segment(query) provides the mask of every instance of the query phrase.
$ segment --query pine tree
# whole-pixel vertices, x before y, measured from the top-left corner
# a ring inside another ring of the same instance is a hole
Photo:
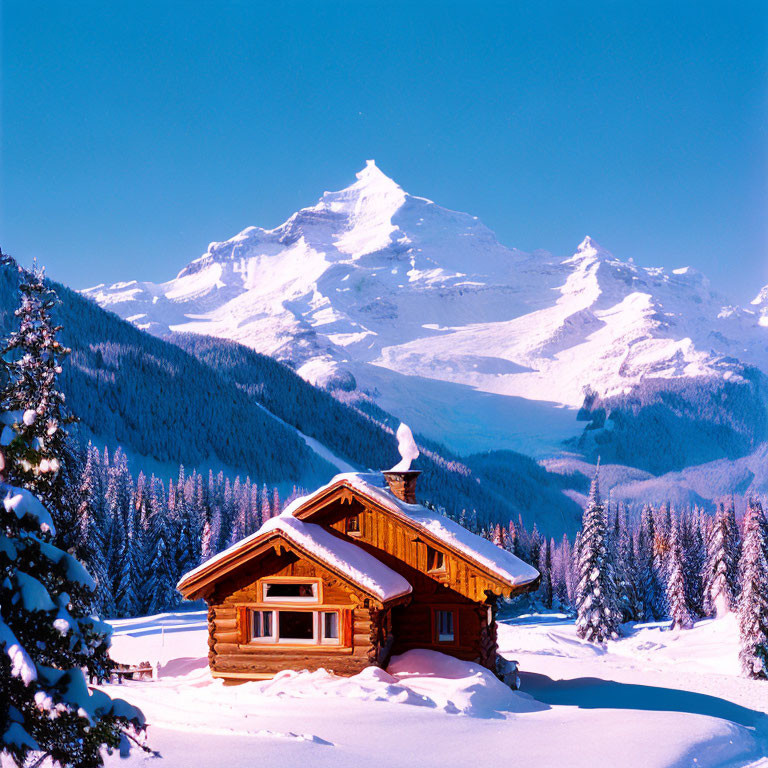
[[[680,521],[676,524],[672,523],[669,535],[669,575],[667,585],[667,602],[672,620],[671,629],[690,629],[693,625],[693,619],[691,609],[688,600],[689,589],[686,583],[686,567],[681,540]]]
[[[615,549],[616,565],[616,575],[619,607],[622,615],[622,622],[641,620],[642,605],[639,595],[633,538],[630,528],[627,510],[620,506],[617,510],[615,528],[614,526],[616,545]]]
[[[173,562],[174,542],[174,533],[169,525],[170,516],[162,481],[153,477],[150,484],[151,512],[149,537],[150,541],[151,563],[146,587],[148,608],[148,613],[156,613],[175,608],[179,601],[179,597],[175,587],[177,580],[175,563]]]
[[[704,617],[703,594],[703,581],[702,576],[706,563],[706,552],[702,527],[702,511],[696,506],[693,513],[685,515],[684,537],[682,541],[684,560],[686,564],[686,574],[687,600],[693,614],[698,617]]]
[[[620,614],[615,601],[616,588],[614,583],[613,566],[610,556],[610,548],[606,513],[600,497],[598,479],[599,465],[591,485],[588,503],[583,516],[582,532],[579,556],[579,579],[577,613],[577,632],[580,637],[591,642],[602,643],[609,639],[618,637]]]
[[[656,545],[655,522],[652,508],[647,504],[642,511],[640,528],[638,533],[636,557],[643,610],[643,620],[648,621],[658,621],[665,617],[665,599],[659,573],[659,568],[656,551]]]
[[[63,363],[70,351],[59,342],[58,337],[61,327],[53,324],[52,311],[58,303],[57,294],[46,284],[43,269],[24,270],[19,268],[21,279],[19,287],[20,301],[15,314],[19,324],[6,341],[0,355],[7,379],[0,398],[6,421],[0,441],[5,448],[8,482],[31,491],[51,513],[58,531],[55,544],[65,549],[74,549],[77,539],[77,501],[74,489],[76,482],[71,451],[67,441],[66,425],[75,420],[66,410],[64,394],[58,389],[58,379]]]
[[[135,552],[132,545],[134,524],[133,515],[133,482],[128,468],[127,459],[123,451],[117,448],[112,459],[112,464],[108,470],[108,484],[106,493],[107,515],[108,519],[104,550],[108,577],[113,602],[108,604],[109,615],[126,617],[134,615],[136,610],[136,598],[133,577],[137,570],[134,562]]]
[[[553,606],[553,599],[552,548],[552,544],[550,540],[546,540],[540,549],[538,568],[541,575],[541,580],[539,590],[539,597],[546,608],[551,609]]]
[[[744,544],[740,564],[742,590],[739,604],[740,648],[740,659],[744,673],[751,678],[768,679],[768,523],[760,503],[753,500],[749,504],[744,523]]]
[[[708,613],[721,617],[727,613],[734,610],[736,606],[737,563],[734,559],[734,537],[729,512],[721,503],[711,533],[707,565],[705,607]]]
[[[30,491],[7,485],[4,474],[33,477],[47,456],[34,442],[22,448],[18,444],[0,460],[0,495],[5,499],[0,508],[0,645],[0,726],[0,748],[18,767],[33,761],[40,765],[46,757],[61,765],[89,768],[102,765],[102,747],[116,748],[128,743],[126,738],[145,728],[142,713],[120,700],[111,700],[104,692],[89,694],[84,674],[104,680],[113,666],[108,656],[110,629],[88,613],[95,582],[75,557],[55,546],[55,524],[50,514]],[[2,422],[7,426],[15,423],[15,415],[3,413]],[[14,467],[16,461],[29,462],[30,466]]]

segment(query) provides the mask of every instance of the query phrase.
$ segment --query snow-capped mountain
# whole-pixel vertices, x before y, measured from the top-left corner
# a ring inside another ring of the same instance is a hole
[[[750,369],[768,370],[768,289],[748,309],[731,305],[712,290],[706,278],[690,267],[668,271],[619,260],[588,237],[565,260],[542,250],[528,253],[503,246],[475,216],[448,210],[423,197],[409,195],[370,160],[352,185],[338,192],[326,192],[315,205],[300,210],[275,229],[249,227],[227,241],[211,243],[207,252],[166,283],[127,282],[83,291],[104,307],[157,335],[180,331],[224,337],[287,361],[312,383],[368,391],[388,410],[408,420],[421,431],[463,450],[506,446],[534,454],[554,450],[564,438],[577,436],[583,426],[575,418],[587,392],[604,402],[629,395],[649,379],[661,386],[694,380],[711,384],[754,382]]]

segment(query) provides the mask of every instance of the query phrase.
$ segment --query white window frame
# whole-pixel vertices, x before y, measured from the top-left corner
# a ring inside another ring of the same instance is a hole
[[[256,643],[261,643],[274,644],[277,640],[277,622],[276,611],[269,609],[253,609],[251,612],[251,633],[250,641]],[[255,625],[257,614],[271,614],[271,635],[257,637],[255,634]]]
[[[330,611],[318,611],[320,634],[320,643],[324,645],[339,645],[341,642],[341,618],[339,610],[332,610]],[[326,637],[325,632],[325,619],[327,614],[333,614],[336,618],[336,637]]]
[[[262,602],[267,603],[281,603],[279,604],[291,603],[302,604],[319,602],[319,587],[317,581],[295,581],[297,582],[263,580],[262,585]],[[312,595],[307,597],[299,596],[268,596],[268,588],[271,584],[278,585],[309,585],[312,589]]]
[[[279,645],[318,645],[318,611],[291,611],[289,608],[284,611],[276,610],[273,612],[277,615],[275,630],[276,643]],[[281,638],[279,629],[280,615],[283,612],[311,613],[312,617],[312,625],[313,635],[311,639],[301,638]]]
[[[312,617],[313,637],[309,639],[301,638],[281,638],[279,630],[280,613],[287,611],[291,612],[290,608],[281,609],[263,608],[253,608],[250,612],[250,642],[257,644],[280,645],[341,645],[342,639],[341,610],[325,610],[297,611],[303,613],[310,613]],[[255,624],[257,614],[271,614],[271,635],[255,637]],[[337,637],[331,638],[325,636],[325,614],[334,614],[336,618]]]

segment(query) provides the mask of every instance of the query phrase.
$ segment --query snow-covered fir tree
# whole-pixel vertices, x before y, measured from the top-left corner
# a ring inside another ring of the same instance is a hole
[[[0,402],[7,421],[0,439],[6,455],[13,458],[7,464],[7,480],[15,485],[32,491],[51,513],[57,526],[57,545],[69,550],[75,547],[78,535],[76,495],[73,491],[75,480],[65,426],[74,419],[67,411],[64,396],[58,386],[58,378],[69,350],[57,339],[62,328],[54,323],[52,312],[58,301],[56,294],[46,283],[43,270],[36,267],[31,271],[20,268],[19,305],[15,312],[19,324],[5,342],[0,353],[5,376]]]
[[[689,590],[686,580],[687,570],[681,538],[681,523],[679,519],[671,524],[669,535],[669,559],[667,589],[667,602],[672,622],[672,629],[690,629],[694,624],[692,612],[688,600]]]
[[[642,612],[642,604],[639,593],[634,547],[634,540],[629,522],[628,513],[625,507],[619,504],[616,515],[616,523],[614,527],[616,540],[615,552],[616,562],[616,578],[619,608],[621,612],[623,622],[640,620]]]
[[[643,614],[642,618],[646,621],[657,621],[665,618],[665,597],[660,564],[656,546],[655,520],[652,508],[647,504],[643,509],[637,539],[636,560],[638,572],[638,580],[643,609]]]
[[[740,658],[743,671],[747,676],[758,679],[768,679],[768,525],[761,505],[752,499],[748,506],[744,522],[744,540],[740,566],[742,590],[739,602]]]
[[[616,604],[616,594],[606,514],[599,492],[599,464],[592,482],[587,506],[584,512],[579,551],[579,581],[577,601],[577,632],[580,637],[591,642],[602,643],[609,639],[618,637],[620,613]]]
[[[545,608],[552,609],[554,593],[553,586],[552,559],[552,544],[550,540],[546,540],[540,549],[539,558],[537,566],[541,576],[541,580],[538,594]]]
[[[34,443],[1,457],[0,503],[0,650],[0,748],[16,765],[41,764],[46,757],[59,765],[86,768],[102,765],[102,747],[119,748],[145,726],[141,713],[120,699],[111,700],[103,691],[88,691],[84,672],[96,679],[105,679],[112,666],[108,655],[110,628],[88,613],[95,582],[76,558],[54,545],[55,525],[50,514],[30,491],[5,484],[6,473],[33,476],[47,456]],[[5,427],[15,424],[15,414],[2,414]],[[31,464],[20,468],[12,466],[21,461]]]
[[[736,608],[737,581],[737,570],[738,564],[735,558],[735,535],[733,529],[736,520],[731,518],[731,513],[721,504],[717,513],[710,536],[708,557],[706,567],[704,604],[706,612],[721,617]]]

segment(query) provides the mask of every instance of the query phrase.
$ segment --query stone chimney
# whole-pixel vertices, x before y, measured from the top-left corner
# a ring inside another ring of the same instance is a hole
[[[399,499],[407,503],[412,504],[417,503],[415,493],[416,483],[418,476],[422,473],[418,470],[408,470],[402,471],[390,470],[383,473],[390,491]]]

